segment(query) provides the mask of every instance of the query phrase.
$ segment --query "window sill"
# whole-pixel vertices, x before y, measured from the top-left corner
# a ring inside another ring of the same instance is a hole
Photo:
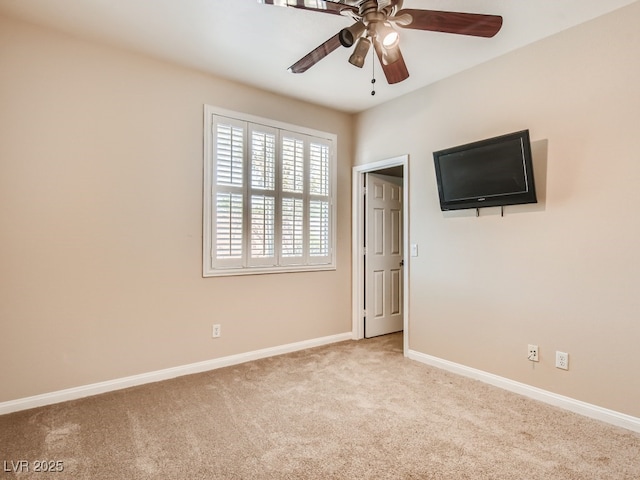
[[[269,274],[290,273],[329,271],[336,270],[336,266],[333,264],[325,264],[316,266],[310,265],[293,266],[279,267],[258,267],[236,268],[220,268],[213,270],[203,271],[203,277],[206,278],[211,277],[232,276],[255,275]]]

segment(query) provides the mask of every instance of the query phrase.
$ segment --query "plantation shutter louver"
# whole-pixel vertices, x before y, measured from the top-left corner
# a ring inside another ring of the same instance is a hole
[[[266,259],[275,257],[275,198],[262,195],[252,195],[251,200],[251,259]],[[276,263],[274,261],[266,263]],[[256,261],[253,263],[261,263]]]
[[[283,198],[282,205],[282,257],[284,257],[286,263],[296,263],[296,257],[298,260],[297,264],[301,262],[304,254],[304,211],[303,200],[299,198]]]
[[[217,218],[216,227],[216,257],[220,259],[241,259],[243,251],[242,245],[243,237],[243,200],[241,195],[230,193],[218,193],[216,196],[216,214]]]
[[[282,188],[283,192],[296,193],[302,194],[304,190],[304,141],[299,139],[293,138],[285,135],[282,139]]]

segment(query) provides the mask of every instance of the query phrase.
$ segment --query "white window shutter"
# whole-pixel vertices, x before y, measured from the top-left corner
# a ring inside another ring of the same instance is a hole
[[[204,276],[285,271],[325,270],[335,268],[334,248],[335,236],[335,135],[318,132],[205,106],[205,186],[203,244],[204,249],[203,272]]]
[[[286,197],[282,199],[282,212],[281,255],[283,264],[301,264],[304,260],[304,203],[302,198],[296,198]]]
[[[314,140],[310,142],[309,179],[309,263],[318,263],[323,264],[331,262],[331,241],[332,237],[331,226],[331,214],[330,169],[331,147],[328,142]]]
[[[251,200],[251,223],[250,254],[249,265],[276,265],[275,239],[275,199],[273,196],[261,195],[252,195]]]
[[[309,254],[311,263],[324,263],[330,254],[330,205],[328,201],[318,200],[311,200],[309,210]]]
[[[222,119],[214,125],[216,129],[214,146],[215,150],[215,170],[216,174],[215,181],[217,186],[231,186],[242,187],[243,181],[244,145],[244,126],[233,121],[226,121]]]
[[[303,194],[304,190],[304,140],[290,135],[283,135],[281,148],[282,154],[281,168],[282,174],[282,192],[297,193]]]
[[[276,164],[276,138],[277,132],[273,131],[263,131],[266,129],[256,129],[255,127],[250,129],[251,137],[250,153],[251,163],[251,188],[271,191],[275,190]]]
[[[277,265],[276,244],[276,182],[277,146],[278,130],[266,126],[249,124],[249,161],[251,173],[248,190],[251,206],[249,225],[250,230],[249,245],[249,255],[246,261],[248,267]]]
[[[242,195],[230,193],[217,193],[216,198],[216,247],[215,254],[217,259],[241,259],[243,252],[243,200]]]
[[[213,126],[213,176],[214,204],[212,210],[213,215],[212,230],[213,235],[212,256],[212,265],[219,268],[236,268],[243,266],[245,251],[244,217],[245,213],[244,202],[244,172],[246,137],[246,124],[237,120],[223,117],[215,116]]]
[[[328,197],[330,192],[329,191],[330,179],[329,175],[330,159],[330,149],[329,145],[315,142],[311,142],[310,147],[310,194]]]

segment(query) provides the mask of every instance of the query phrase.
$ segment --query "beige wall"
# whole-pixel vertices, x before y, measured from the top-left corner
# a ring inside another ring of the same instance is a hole
[[[0,17],[0,376],[0,402],[259,349],[351,331],[350,268],[350,180],[352,157],[352,116],[248,88],[207,75]],[[338,228],[337,271],[226,278],[201,278],[202,225],[203,104],[209,104],[338,134]],[[211,339],[212,323],[222,324],[222,338]]]
[[[640,199],[640,31],[637,26],[640,2],[624,9],[525,48],[360,115],[356,123],[356,164],[361,164],[406,153],[410,154],[410,242],[419,244],[420,256],[410,261],[410,349],[422,352],[634,416],[640,416],[640,394],[638,344],[640,337],[640,218],[635,210]],[[536,153],[536,178],[541,201],[536,207],[507,207],[502,219],[498,209],[481,210],[481,216],[444,214],[439,209],[432,151],[525,128],[529,128]],[[554,369],[556,349],[570,353],[570,371]],[[527,344],[539,344],[541,361],[534,366],[526,358]]]

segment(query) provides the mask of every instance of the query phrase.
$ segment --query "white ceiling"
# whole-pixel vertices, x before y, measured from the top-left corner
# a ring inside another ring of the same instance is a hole
[[[352,22],[349,18],[309,11],[260,4],[255,0],[0,0],[0,13],[154,56],[246,84],[348,112],[362,111],[538,40],[637,1],[629,0],[405,0],[403,7],[501,15],[504,21],[501,31],[493,38],[488,39],[406,29],[401,31],[401,48],[411,77],[400,84],[388,85],[375,59],[376,95],[371,97],[372,56],[361,70],[346,62],[351,51],[341,47],[303,74],[291,74],[286,70],[290,65]]]

